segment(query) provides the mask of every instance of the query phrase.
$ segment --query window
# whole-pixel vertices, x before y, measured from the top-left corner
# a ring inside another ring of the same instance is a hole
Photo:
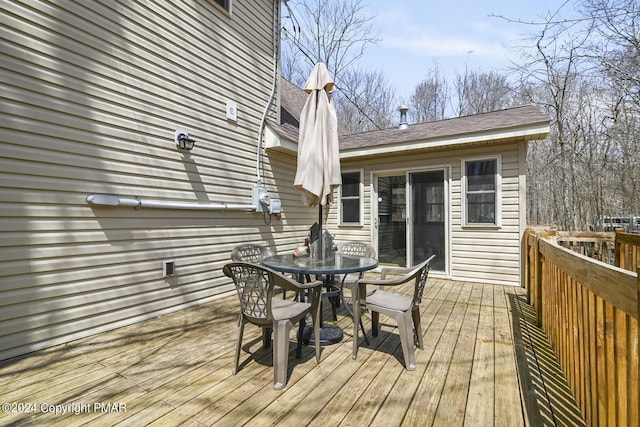
[[[232,0],[213,0],[213,2],[228,12],[231,13]]]
[[[342,173],[342,183],[340,197],[340,224],[347,225],[362,225],[362,220],[361,216],[362,210],[362,171],[356,171],[354,172],[350,172]]]
[[[501,214],[500,210],[501,200],[500,192],[501,188],[500,158],[486,158],[484,159],[471,159],[463,160],[462,170],[463,176],[463,192],[462,196],[463,210],[463,225],[490,225],[501,226]]]

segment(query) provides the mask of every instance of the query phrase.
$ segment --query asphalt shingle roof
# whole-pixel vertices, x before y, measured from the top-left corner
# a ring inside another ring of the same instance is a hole
[[[550,118],[532,106],[522,106],[493,112],[417,124],[411,124],[405,129],[391,128],[350,135],[343,135],[340,140],[340,149],[348,149],[388,145],[433,139],[482,132],[502,130],[537,124],[548,124]]]
[[[346,150],[389,146],[417,141],[426,141],[461,136],[468,134],[506,131],[513,129],[535,125],[548,125],[549,117],[533,106],[529,105],[480,114],[423,123],[411,124],[405,129],[393,128],[371,131],[349,135],[344,134],[340,136],[340,150]],[[298,138],[299,120],[300,114],[308,95],[302,89],[285,79],[281,77],[281,123],[277,124],[271,121],[271,125],[280,136],[296,142]]]
[[[271,121],[271,125],[278,134],[291,140],[296,142],[298,141],[299,123],[300,114],[307,99],[307,95],[303,89],[299,88],[289,81],[281,77],[281,104],[280,109],[281,123],[277,124]]]

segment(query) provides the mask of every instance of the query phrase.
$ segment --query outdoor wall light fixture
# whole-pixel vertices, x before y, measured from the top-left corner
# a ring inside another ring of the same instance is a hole
[[[175,130],[175,141],[178,146],[181,150],[192,150],[194,146],[196,141],[190,138],[187,132],[179,130]]]

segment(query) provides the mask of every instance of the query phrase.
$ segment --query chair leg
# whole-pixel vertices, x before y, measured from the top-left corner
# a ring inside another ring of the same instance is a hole
[[[421,321],[420,312],[418,307],[413,307],[412,311],[413,327],[415,334],[415,342],[417,346],[420,350],[424,350],[423,338],[422,334]]]
[[[336,297],[329,297],[329,300],[331,304],[332,308],[333,321],[337,321],[337,306],[338,306],[337,302]]]
[[[408,371],[412,371],[416,369],[415,355],[413,331],[413,326],[412,317],[410,311],[398,316],[397,320],[403,354],[405,363],[405,367]]]
[[[360,327],[362,331],[364,338],[365,341],[368,346],[370,343],[367,337],[366,331],[365,331],[362,319],[361,317],[359,320]]]
[[[337,321],[337,307],[339,307],[339,289],[335,285],[335,275],[326,275],[324,278],[324,285],[326,289],[326,293],[323,297],[331,304],[332,311],[333,321]]]
[[[378,336],[379,324],[379,313],[375,311],[371,310],[372,328],[372,336]]]
[[[352,304],[351,309],[344,296],[344,279],[347,277],[344,274],[342,281],[340,291],[340,297],[345,308],[349,315],[354,318],[355,323],[355,317],[353,305],[355,302],[353,297],[356,293],[354,291],[354,287],[358,285],[353,285],[353,287],[349,286],[351,291],[352,299]],[[360,327],[364,337],[365,341],[368,345],[370,344],[366,333],[364,327],[363,322],[361,316],[359,320]]]
[[[238,372],[239,358],[241,349],[244,327],[245,323],[241,318],[240,322],[238,334],[237,344],[235,354],[234,362],[234,366],[232,372],[233,376],[234,375]]]
[[[317,364],[319,364],[321,360],[321,349],[320,340],[316,340],[314,345],[315,349],[316,359]],[[314,335],[314,337],[320,337],[320,326],[319,322],[316,321],[317,319],[313,321]]]
[[[320,330],[321,322],[320,324],[321,314],[321,304],[317,304],[316,309],[311,311],[311,316],[313,325],[314,333],[314,337],[320,337]],[[314,344],[316,357],[316,361],[319,365],[321,356],[320,349],[320,339],[316,339]],[[312,301],[312,296],[310,293],[309,297],[309,301]]]
[[[271,340],[273,329],[272,327],[263,327],[263,347],[266,348],[270,348],[271,346]]]
[[[293,325],[290,320],[284,320],[276,323],[274,330],[274,343],[273,354],[274,376],[274,390],[280,390],[286,387],[287,382],[289,333]]]
[[[302,346],[303,340],[303,335],[306,324],[306,316],[299,321],[299,325],[297,337],[297,344],[296,351],[295,355],[296,359],[301,359]]]

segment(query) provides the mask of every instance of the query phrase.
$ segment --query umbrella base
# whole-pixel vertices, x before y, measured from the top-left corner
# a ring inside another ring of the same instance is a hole
[[[320,335],[319,344],[322,346],[334,344],[339,343],[343,338],[343,333],[342,329],[336,326],[330,325],[325,325],[320,328]],[[303,343],[307,345],[316,345],[316,339],[314,335],[314,331],[312,326],[306,326],[303,335]]]

